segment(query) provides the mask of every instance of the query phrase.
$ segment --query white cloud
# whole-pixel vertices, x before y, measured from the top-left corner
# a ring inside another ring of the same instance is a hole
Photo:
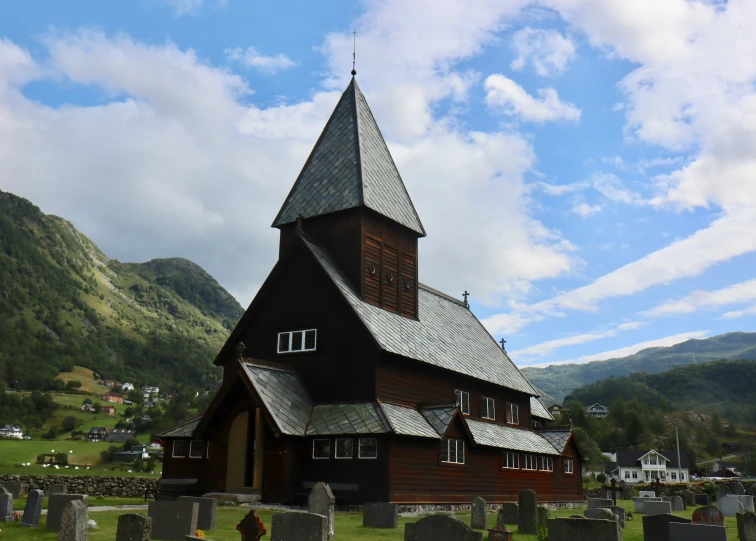
[[[551,88],[537,90],[538,98],[532,96],[523,88],[511,79],[501,74],[489,75],[485,82],[486,96],[486,102],[490,107],[498,109],[505,114],[518,117],[524,120],[538,123],[551,122],[560,120],[579,121],[581,114],[581,110],[570,103],[561,101],[556,90]]]
[[[227,56],[230,60],[238,62],[247,67],[254,68],[262,72],[269,73],[273,73],[296,66],[296,63],[285,55],[280,53],[276,55],[270,56],[263,55],[255,47],[249,47],[245,49],[240,48],[230,49],[226,51]]]
[[[179,16],[187,14],[195,14],[205,4],[206,0],[160,0],[164,4],[173,7],[177,15]],[[227,0],[216,0],[220,4],[224,4]]]
[[[745,309],[727,312],[721,316],[721,319],[733,319],[745,316],[752,315],[756,315],[756,305]]]
[[[592,185],[594,189],[600,193],[603,197],[612,202],[633,205],[640,205],[644,203],[643,199],[640,195],[625,188],[622,182],[617,176],[610,173],[597,173],[592,178]]]
[[[623,357],[637,353],[644,349],[655,347],[668,347],[688,340],[704,338],[708,336],[709,332],[704,330],[682,333],[639,343],[621,348],[583,356],[572,359],[538,364],[528,365],[535,367],[542,367],[559,364],[580,364],[595,361],[600,361]]]
[[[599,205],[591,205],[585,202],[579,202],[571,207],[572,212],[584,218],[602,211],[602,207]]]
[[[670,300],[642,313],[642,315],[650,317],[674,315],[694,312],[701,308],[716,308],[724,305],[749,303],[756,300],[756,279],[736,283],[728,287],[713,291],[695,291],[680,300]],[[726,315],[722,317],[733,317]]]
[[[518,56],[511,64],[511,68],[515,70],[523,69],[526,65],[531,64],[538,75],[543,76],[551,76],[563,73],[569,62],[575,56],[575,47],[572,41],[555,30],[537,29],[526,27],[514,33],[512,44]]]
[[[547,195],[560,196],[569,193],[581,191],[589,187],[591,183],[585,182],[576,182],[567,184],[555,185],[540,181],[536,183]]]

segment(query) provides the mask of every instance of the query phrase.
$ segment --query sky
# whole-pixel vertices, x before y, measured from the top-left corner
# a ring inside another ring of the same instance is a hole
[[[278,231],[269,227],[349,79],[355,39],[357,77],[429,236],[420,241],[420,280],[459,298],[468,290],[472,309],[520,367],[621,357],[642,349],[733,331],[752,331],[756,322],[756,33],[756,1],[637,0],[630,2],[595,0],[333,0],[329,2],[223,0],[38,1],[0,2],[0,189],[29,199],[45,212],[67,218],[113,259],[138,262],[165,257],[184,257],[201,265],[246,307],[276,262]]]

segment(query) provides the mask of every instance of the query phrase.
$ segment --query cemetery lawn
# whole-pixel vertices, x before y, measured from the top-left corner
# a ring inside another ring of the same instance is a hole
[[[90,496],[89,501],[89,507],[102,506],[140,505],[146,504],[143,498],[124,498],[108,497],[98,498]],[[13,499],[13,510],[18,511],[23,511],[26,503],[26,498]],[[48,497],[43,497],[43,509],[47,509],[48,501]]]
[[[398,529],[383,530],[362,527],[362,515],[357,513],[336,512],[336,538],[345,541],[359,540],[366,541],[381,541],[385,540],[402,541],[404,537],[404,524],[417,521],[420,517],[400,517]],[[247,513],[249,509],[229,507],[218,507],[216,518],[216,529],[204,532],[209,540],[220,541],[239,541],[240,535],[235,529],[236,525]],[[57,539],[57,532],[46,532],[45,527],[45,517],[42,516],[42,528],[34,530],[23,528],[18,524],[1,524],[0,540],[7,539],[17,541],[48,540],[53,541]],[[99,529],[89,530],[88,541],[110,541],[115,540],[118,516],[126,511],[113,511],[111,512],[92,512],[89,517],[97,522]],[[623,532],[623,541],[643,541],[642,526],[642,515],[636,515],[633,520],[628,522]],[[265,509],[258,511],[268,532],[263,541],[270,539],[271,516],[280,511]],[[728,539],[737,539],[736,521],[734,517],[725,517]],[[551,511],[551,518],[568,517],[574,514],[583,514],[581,509]],[[536,541],[536,535],[516,534],[516,526],[512,526],[515,541]],[[454,515],[469,525],[470,514],[461,512]],[[689,507],[687,511],[673,514],[690,518],[695,507]],[[627,510],[632,511],[632,501],[621,501],[620,504]],[[495,513],[489,513],[489,525],[495,524]],[[94,505],[98,505],[100,500],[89,500]],[[488,536],[484,533],[483,540]]]

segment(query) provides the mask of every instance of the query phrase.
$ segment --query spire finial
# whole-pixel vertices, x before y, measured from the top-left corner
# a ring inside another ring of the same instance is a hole
[[[356,30],[357,29],[353,30],[353,68],[351,72],[351,76],[355,76],[357,72],[356,71],[355,67],[356,63]]]
[[[468,296],[471,294],[469,292],[465,290],[464,294],[463,292],[464,302],[464,306],[468,308],[469,308]]]
[[[506,353],[505,345],[507,341],[503,338],[500,341],[502,351],[503,351]]]

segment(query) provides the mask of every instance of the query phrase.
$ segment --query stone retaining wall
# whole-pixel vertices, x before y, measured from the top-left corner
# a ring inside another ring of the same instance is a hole
[[[26,484],[27,491],[33,489],[47,490],[51,484],[66,484],[68,493],[86,494],[91,496],[122,497],[143,497],[147,489],[151,496],[157,489],[158,479],[143,477],[89,476],[49,475],[0,475],[0,486],[7,482],[20,481]]]

